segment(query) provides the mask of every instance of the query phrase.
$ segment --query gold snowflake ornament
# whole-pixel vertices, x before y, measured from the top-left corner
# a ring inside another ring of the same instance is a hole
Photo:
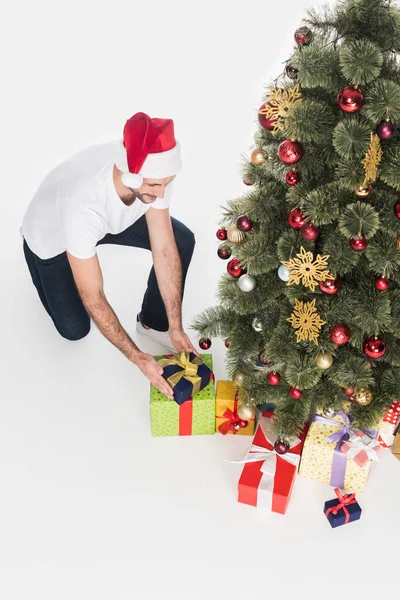
[[[287,285],[297,284],[301,283],[306,287],[310,289],[314,292],[319,281],[324,281],[330,277],[329,269],[327,271],[327,260],[329,259],[329,255],[322,256],[317,254],[315,261],[312,253],[306,251],[302,246],[297,256],[298,257],[287,261],[282,261],[282,264],[288,268],[290,277]]]
[[[316,308],[316,298],[311,302],[303,302],[296,299],[294,310],[290,318],[287,319],[291,324],[294,329],[296,329],[297,342],[304,341],[310,341],[317,345],[318,345],[318,338],[322,325],[326,324],[321,318]]]
[[[382,160],[383,152],[382,150],[379,135],[371,133],[371,140],[369,148],[367,153],[365,157],[362,162],[365,170],[365,177],[363,185],[365,186],[369,184],[368,183],[376,181],[377,176],[378,166]]]
[[[273,132],[284,131],[284,120],[290,113],[295,104],[301,101],[302,97],[298,83],[295,86],[284,89],[285,88],[276,88],[272,86],[269,87],[269,93],[267,102],[262,109],[260,109],[259,113],[265,115],[266,118],[272,121],[274,127]]]

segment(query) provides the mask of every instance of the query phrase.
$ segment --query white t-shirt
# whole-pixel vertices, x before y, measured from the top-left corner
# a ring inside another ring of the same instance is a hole
[[[146,213],[149,208],[164,209],[169,207],[172,194],[172,181],[165,189],[164,197],[146,205],[137,198],[131,206],[126,206],[117,194],[113,180],[113,169],[117,155],[117,148],[120,142],[116,141],[90,146],[76,153],[64,162],[52,169],[42,182],[29,205],[24,217],[21,232],[31,250],[42,259],[47,259],[66,251],[78,258],[91,258],[96,252],[96,243],[108,233],[116,234],[126,229]]]

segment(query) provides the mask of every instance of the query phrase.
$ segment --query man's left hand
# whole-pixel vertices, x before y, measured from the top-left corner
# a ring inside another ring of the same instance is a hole
[[[178,352],[182,350],[186,350],[195,353],[199,358],[199,353],[194,347],[191,342],[190,339],[183,329],[169,329],[168,333],[172,343]]]

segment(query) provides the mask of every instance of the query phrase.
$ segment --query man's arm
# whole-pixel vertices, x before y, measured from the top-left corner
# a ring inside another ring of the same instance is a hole
[[[67,252],[67,255],[80,296],[88,313],[104,336],[115,346],[131,361],[136,364],[154,385],[169,398],[173,399],[173,391],[162,375],[163,370],[152,356],[143,352],[137,347],[121,325],[116,314],[107,300],[103,288],[103,278],[97,254],[88,259],[79,259]]]
[[[158,284],[165,307],[169,323],[169,329],[177,330],[182,329],[182,304],[181,300],[182,278],[182,271],[180,257],[177,249],[169,212],[169,209],[156,209],[150,208],[146,213],[146,219],[148,227],[152,253],[154,266]]]
[[[180,257],[177,248],[170,218],[169,209],[158,209],[150,208],[146,213],[146,219],[148,227],[154,266],[159,288],[166,310],[169,323],[169,336],[176,350],[186,349],[199,355],[197,351],[192,344],[187,334],[183,331],[182,322],[182,270]]]

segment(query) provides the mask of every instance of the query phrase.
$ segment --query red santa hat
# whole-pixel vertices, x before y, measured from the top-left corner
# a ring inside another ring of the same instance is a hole
[[[159,179],[170,177],[177,174],[181,169],[182,165],[181,161],[180,144],[176,141],[174,133],[174,122],[170,119],[152,118],[140,111],[126,121],[123,132],[123,138],[120,142],[119,152],[115,165],[123,172],[122,182],[125,186],[136,189],[140,188],[144,178]]]

